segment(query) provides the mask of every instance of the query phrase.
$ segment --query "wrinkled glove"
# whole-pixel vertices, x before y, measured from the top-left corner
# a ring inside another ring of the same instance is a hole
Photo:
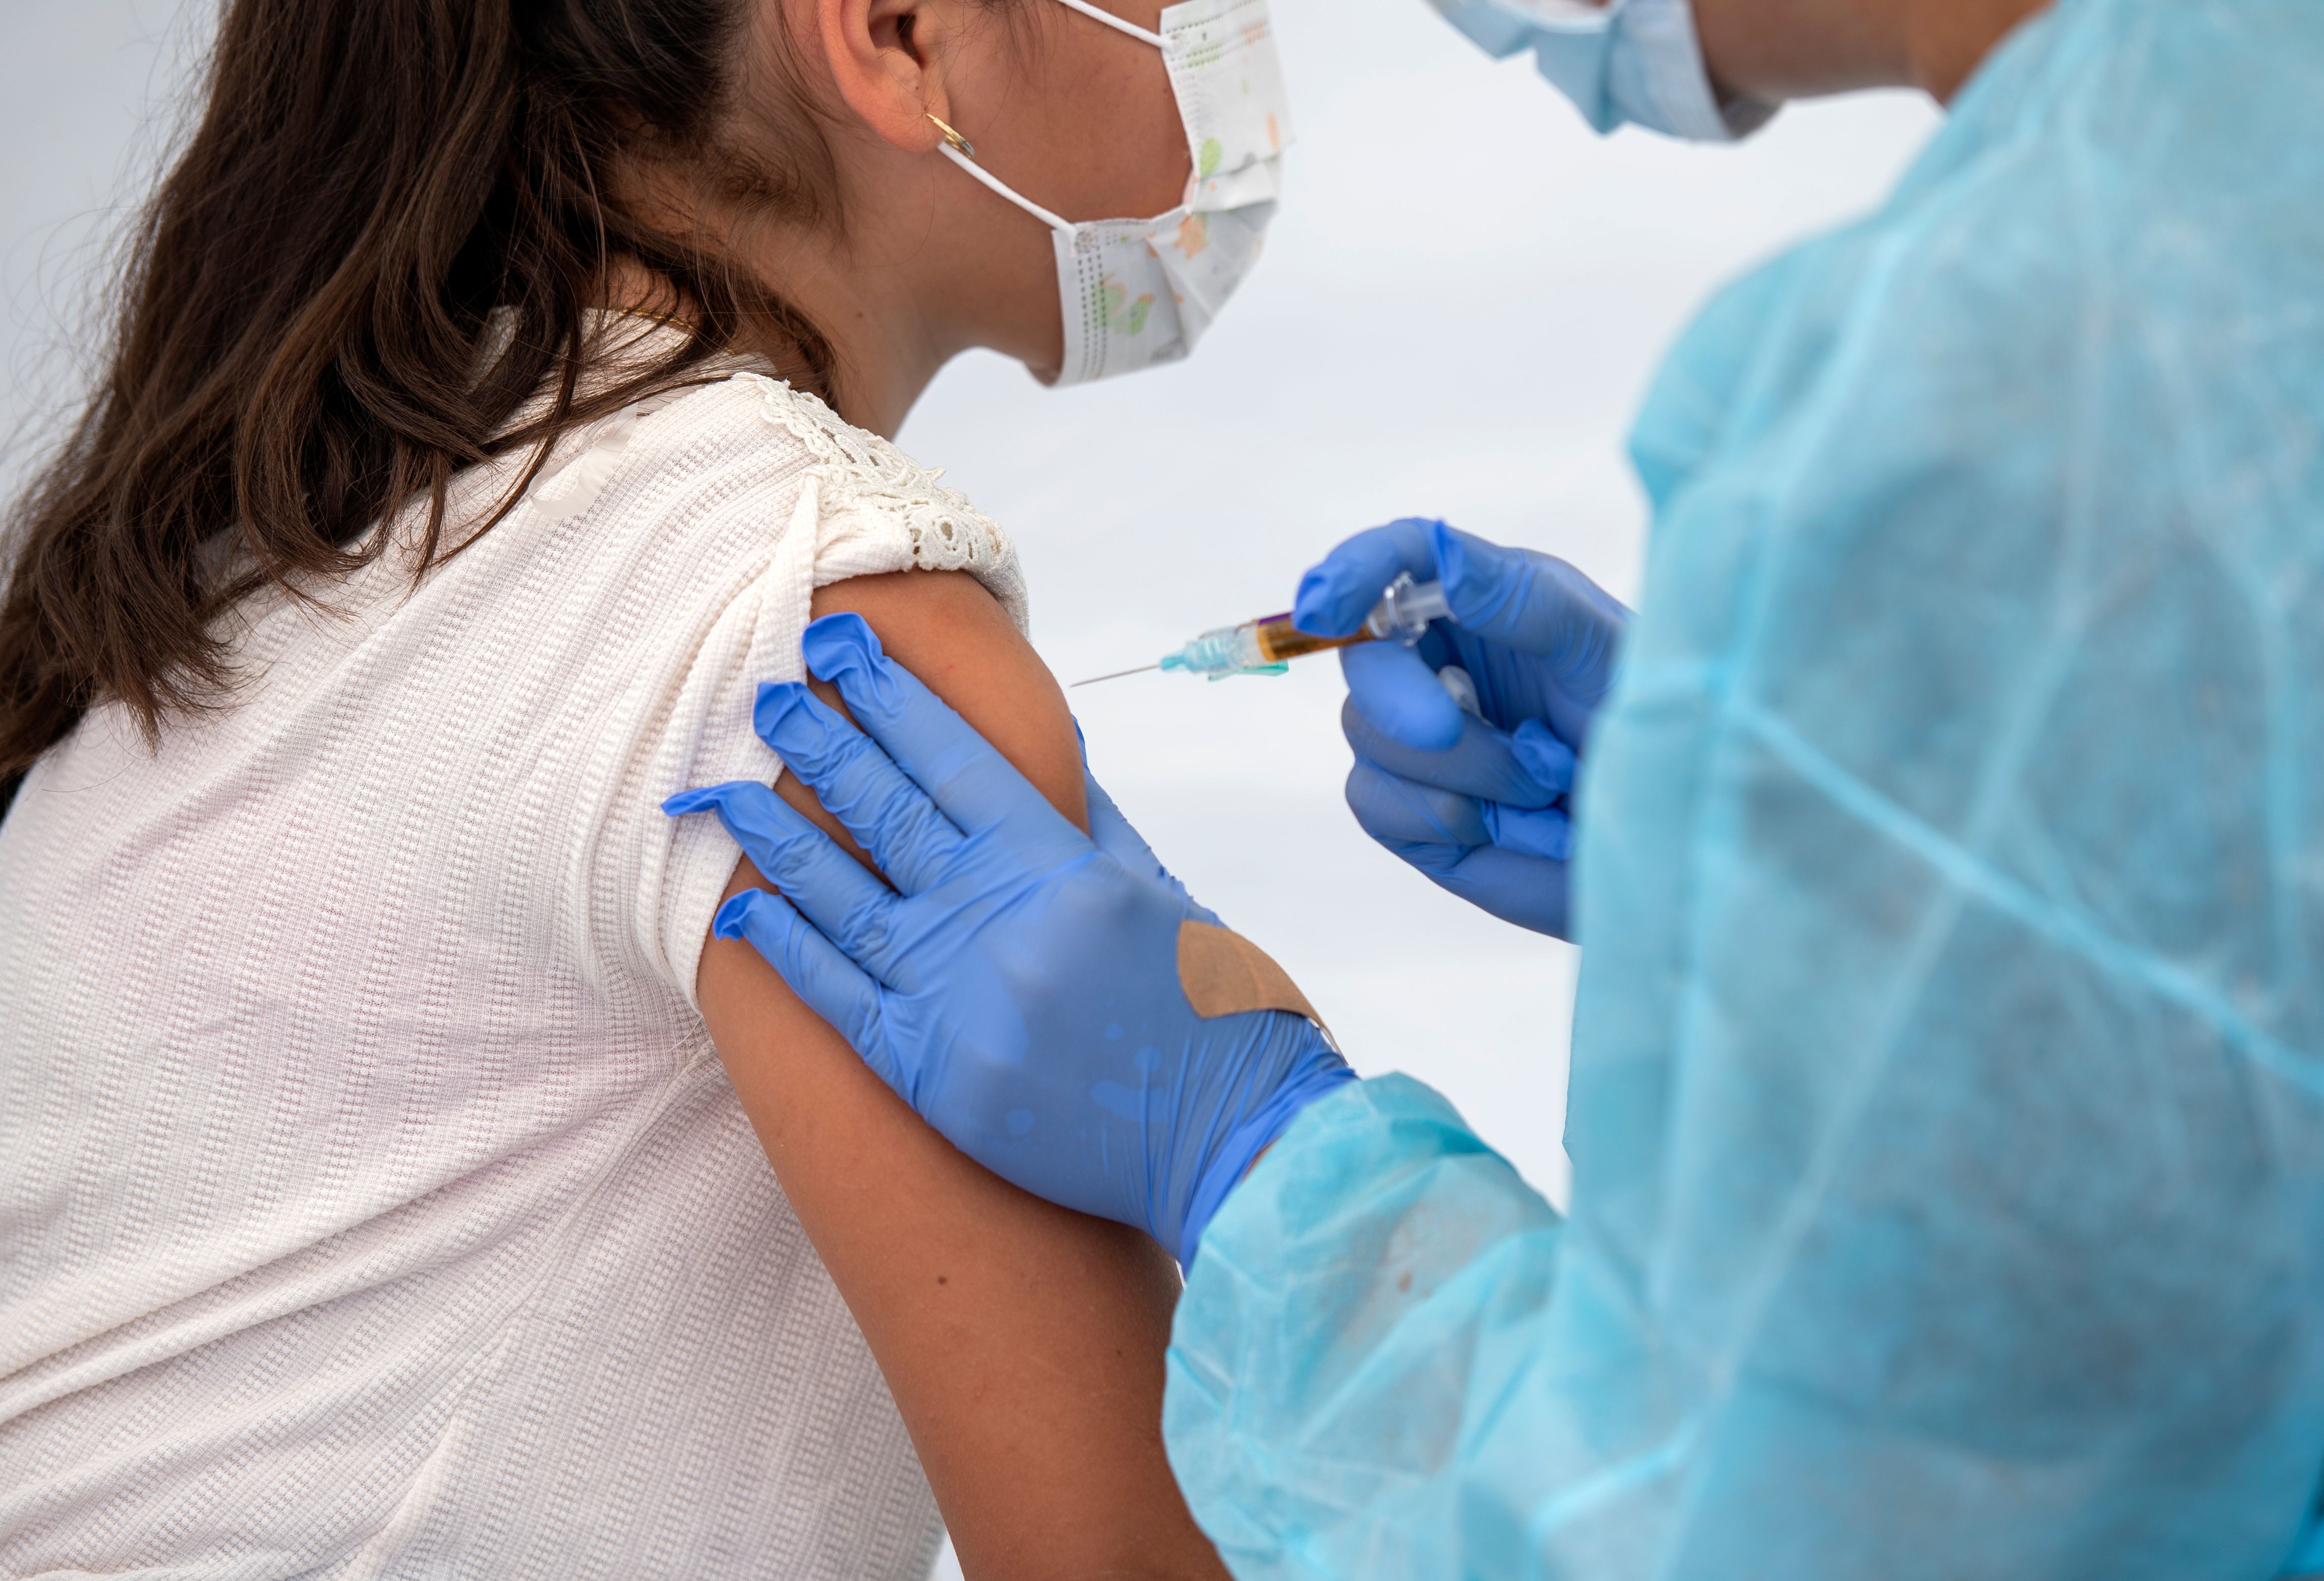
[[[761,687],[754,715],[757,732],[876,861],[892,890],[763,784],[742,781],[683,792],[663,804],[671,815],[713,809],[781,896],[754,888],[728,900],[713,921],[719,937],[746,938],[923,1118],[969,1156],[1023,1188],[1069,1207],[1141,1227],[1190,1264],[1208,1220],[1249,1168],[1305,1105],[1354,1077],[1324,1036],[1307,1018],[1276,1009],[1202,1017],[1189,1002],[1177,969],[1180,923],[1216,920],[1167,872],[1093,779],[1087,785],[1092,833],[1084,836],[946,705],[889,659],[860,617],[840,614],[810,624],[802,646],[811,672],[836,685],[861,731],[795,681]]]
[[[1416,648],[1386,640],[1341,650],[1350,696],[1342,725],[1357,760],[1347,784],[1348,801],[1366,832],[1446,889],[1501,918],[1540,932],[1568,937],[1573,780],[1593,714],[1609,689],[1628,611],[1568,563],[1537,552],[1500,547],[1433,522],[1406,519],[1351,537],[1302,578],[1293,615],[1299,629],[1325,636],[1353,633],[1397,574],[1443,581],[1451,618],[1435,623]],[[1455,668],[1466,677],[1467,688],[1439,675]],[[1473,712],[1455,698],[1473,689]]]

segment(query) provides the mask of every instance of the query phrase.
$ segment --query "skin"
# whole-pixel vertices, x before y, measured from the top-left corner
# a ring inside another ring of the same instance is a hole
[[[1143,1234],[1052,1206],[998,1179],[929,1130],[743,942],[711,938],[697,973],[697,995],[724,1066],[792,1205],[863,1331],[908,1427],[968,1576],[1003,1577],[1222,1577],[1226,1574],[1187,1514],[1164,1456],[1159,1431],[1164,1354],[1178,1285],[1175,1264]],[[884,646],[976,726],[1068,816],[1085,823],[1081,759],[1062,692],[991,597],[965,574],[910,572],[842,582],[816,594],[816,614],[854,610],[880,633]],[[793,778],[777,790],[852,848],[853,844]],[[727,892],[765,882],[745,861]]]
[[[1871,88],[1914,87],[1948,104],[1981,61],[2018,23],[2043,8],[2047,0],[1692,0],[1704,60],[1714,80],[1730,93],[1775,99],[1812,97]]]
[[[927,1129],[746,945],[712,938],[699,968],[699,1000],[734,1086],[791,1201],[880,1360],[971,1576],[1222,1576],[1171,1482],[1157,1431],[1176,1269],[1145,1236],[1039,1202],[985,1172]],[[752,0],[732,133],[740,147],[782,135],[768,98],[802,81],[823,114],[844,227],[825,230],[737,207],[683,167],[638,167],[629,198],[674,233],[709,237],[816,321],[837,354],[835,402],[856,424],[892,435],[937,369],[964,349],[991,347],[1052,377],[1063,355],[1048,230],[940,158],[936,116],[973,140],[980,162],[1021,193],[1071,219],[1159,214],[1179,202],[1190,171],[1184,135],[1157,51],[1047,0],[1019,0],[1006,14],[965,0]],[[1904,84],[1947,100],[2035,0],[1694,0],[1707,65],[1727,90],[1779,98]],[[1084,817],[1078,750],[1057,685],[980,587],[962,577],[915,573],[842,584],[816,595],[816,613],[855,609],[893,654],[944,697],[1077,821]],[[1102,0],[1116,15],[1154,29],[1161,0]],[[653,282],[616,271],[609,300],[650,302]],[[838,833],[794,781],[778,790]],[[729,892],[763,879],[742,863]]]
[[[1047,0],[758,0],[748,23],[730,143],[742,149],[776,145],[785,134],[766,105],[802,76],[822,108],[844,231],[813,227],[721,199],[715,186],[683,166],[635,165],[624,199],[670,234],[701,237],[779,289],[822,330],[837,355],[836,406],[856,425],[891,437],[936,371],[960,352],[984,347],[1015,358],[1044,380],[1055,377],[1064,353],[1050,230],[936,153],[945,140],[930,116],[950,124],[975,145],[978,162],[1019,193],[1070,220],[1161,215],[1182,201],[1192,172],[1185,133],[1158,50]],[[1110,12],[1149,31],[1157,29],[1163,0],[1104,0]],[[654,301],[650,281],[616,274],[613,300]],[[758,347],[781,362],[786,347]]]
[[[1179,1287],[1176,1264],[1145,1234],[1047,1204],[995,1178],[928,1129],[746,944],[711,938],[697,969],[697,998],[728,1075],[794,1209],[868,1340],[910,1434],[970,1577],[1223,1577],[1226,1573],[1188,1514],[1165,1458],[1159,1428],[1170,1319]],[[757,0],[745,29],[731,144],[748,147],[781,134],[765,96],[807,88],[822,112],[844,227],[823,232],[715,199],[715,185],[680,167],[637,167],[629,198],[672,234],[707,237],[812,319],[836,352],[835,404],[855,424],[890,435],[943,363],[970,347],[991,347],[1052,374],[1063,355],[1050,232],[942,158],[933,113],[974,141],[982,162],[1020,192],[1072,219],[1160,214],[1181,201],[1191,162],[1159,51],[1047,0],[998,9],[951,0]],[[1079,743],[1058,685],[990,596],[966,575],[915,572],[852,580],[817,592],[813,613],[858,612],[895,657],[978,728],[1070,818],[1086,823]],[[632,269],[608,282],[609,300],[651,305],[656,283]],[[776,790],[853,848],[807,791],[787,775]],[[1153,30],[1162,0],[1107,0],[1117,15]],[[727,893],[765,882],[747,861],[739,864]],[[788,347],[748,346],[781,362]]]

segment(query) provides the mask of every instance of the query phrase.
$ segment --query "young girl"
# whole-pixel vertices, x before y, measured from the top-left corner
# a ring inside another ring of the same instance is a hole
[[[757,880],[715,824],[659,812],[677,789],[780,771],[750,731],[755,684],[800,673],[798,634],[813,615],[849,608],[1076,818],[1082,781],[1071,717],[1021,633],[1026,595],[1006,537],[885,439],[946,358],[985,345],[1068,382],[1182,354],[1255,253],[1283,134],[1262,0],[232,0],[199,121],[137,233],[109,368],[76,433],[17,511],[0,643],[0,777],[16,781],[0,852],[0,1575],[908,1577],[925,1572],[944,1517],[971,1575],[1220,1576],[1163,1461],[1157,1419],[1176,1271],[1151,1242],[1019,1194],[927,1131],[744,945],[707,939],[722,896]]]

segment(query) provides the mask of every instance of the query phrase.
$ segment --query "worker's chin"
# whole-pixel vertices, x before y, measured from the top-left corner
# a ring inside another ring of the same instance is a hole
[[[1038,382],[1046,386],[1056,386],[1062,371],[1062,357],[1056,356],[1045,360],[1023,359],[1023,365]]]

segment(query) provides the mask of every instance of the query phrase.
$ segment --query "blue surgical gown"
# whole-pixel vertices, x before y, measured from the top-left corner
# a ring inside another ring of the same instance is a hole
[[[1572,1039],[1572,1216],[1563,1221],[1431,1091],[1396,1076],[1356,1084],[1305,1113],[1211,1225],[1176,1318],[1165,1427],[1193,1512],[1239,1577],[1560,1577],[1578,1581],[2208,1581],[2324,1569],[2312,1517],[2324,1461],[2324,0],[2061,0],[1991,57],[1889,203],[1868,221],[1794,251],[1717,299],[1673,354],[1633,440],[1656,521],[1627,671],[1593,737],[1577,873],[1583,969]]]

